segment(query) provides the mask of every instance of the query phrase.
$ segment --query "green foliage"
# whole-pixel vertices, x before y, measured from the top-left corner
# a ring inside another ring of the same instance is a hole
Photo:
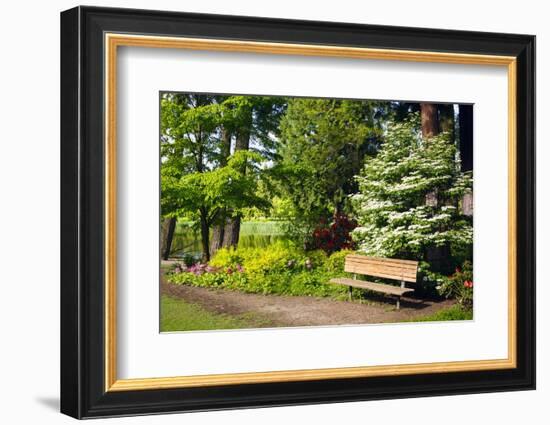
[[[331,278],[343,276],[343,261],[344,251],[337,253],[334,258],[328,256],[322,251],[305,252],[288,243],[277,242],[268,249],[248,248],[225,248],[218,251],[208,265],[214,270],[210,272],[196,273],[190,272],[176,273],[168,276],[168,280],[173,283],[205,287],[216,287],[253,293],[291,295],[322,296],[328,296],[344,299],[348,291],[343,286],[327,284]]]
[[[185,266],[189,267],[193,265],[196,261],[196,258],[192,255],[187,253],[183,256],[182,260],[185,265]]]
[[[444,277],[440,279],[440,284],[437,288],[440,294],[448,298],[455,298],[463,308],[467,310],[471,310],[473,306],[473,268],[471,262],[467,261],[463,263],[462,267],[457,267],[454,274],[449,277]]]
[[[342,250],[336,252],[332,254],[327,258],[326,265],[327,270],[331,272],[337,272],[341,273],[344,269],[345,257],[350,254],[355,252],[351,250]]]
[[[460,305],[456,304],[451,307],[440,310],[433,314],[414,318],[409,321],[416,322],[432,322],[441,321],[464,320],[473,320],[473,311],[470,309],[463,309]]]
[[[237,133],[243,129],[247,131],[255,142],[253,150],[259,153],[266,158],[272,159],[274,146],[274,136],[279,135],[279,122],[286,109],[286,98],[282,97],[258,96],[229,96],[224,98],[221,104],[221,111],[223,118],[221,123],[225,129],[232,133]]]
[[[257,183],[257,175],[262,159],[258,154],[246,151],[240,151],[232,155],[226,166],[209,171],[189,173],[181,177],[176,181],[172,179],[161,179],[161,188],[164,199],[171,199],[172,207],[179,216],[192,216],[202,210],[207,211],[209,224],[215,220],[221,211],[228,209],[238,212],[242,209],[252,206],[260,208],[267,208],[270,202],[256,195]],[[243,174],[241,170],[246,163],[248,173]]]
[[[353,177],[361,167],[363,157],[372,145],[372,139],[379,134],[375,128],[375,123],[370,117],[373,107],[371,102],[345,100],[289,98],[287,111],[281,122],[281,142],[280,153],[284,164],[295,167],[299,172],[299,178],[306,176],[312,180],[306,183],[314,190],[299,191],[311,197],[305,203],[321,208],[327,205],[338,205],[344,202],[347,194],[352,192],[356,187]],[[302,199],[297,205],[304,204]]]
[[[419,129],[419,116],[414,114],[402,123],[394,123],[389,126],[384,142],[377,155],[366,159],[364,167],[358,177],[359,192],[351,197],[359,226],[353,233],[359,250],[369,255],[425,260],[427,250],[434,247],[449,246],[458,265],[471,255],[473,231],[471,219],[462,215],[459,207],[462,195],[472,189],[472,179],[470,173],[461,173],[456,147],[448,141],[448,135],[444,133],[427,140],[422,139]],[[437,202],[426,202],[430,196],[435,197]]]

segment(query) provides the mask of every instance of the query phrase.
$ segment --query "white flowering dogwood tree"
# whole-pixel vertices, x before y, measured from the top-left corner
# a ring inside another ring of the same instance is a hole
[[[445,132],[429,138],[423,138],[420,129],[420,120],[418,114],[412,114],[406,121],[389,124],[382,146],[376,155],[366,157],[365,164],[357,178],[359,191],[352,196],[352,203],[359,226],[352,232],[358,250],[372,256],[407,258],[427,261],[427,251],[434,247],[448,247],[457,265],[471,256],[473,234],[472,219],[463,215],[460,204],[464,194],[472,191],[472,174],[461,172],[458,150]],[[423,269],[431,268],[427,263],[423,263]]]

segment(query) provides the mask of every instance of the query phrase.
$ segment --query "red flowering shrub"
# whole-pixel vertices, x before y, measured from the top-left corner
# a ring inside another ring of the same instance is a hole
[[[472,264],[467,260],[463,265],[456,268],[454,274],[445,278],[441,285],[437,287],[439,293],[447,298],[455,298],[464,309],[472,309],[473,305],[473,293],[474,289]]]
[[[322,222],[314,231],[312,235],[311,241],[308,247],[310,249],[320,249],[324,251],[328,254],[345,249],[353,249],[354,245],[351,235],[351,231],[357,226],[357,222],[344,214],[341,213],[334,216],[332,223],[328,226]]]

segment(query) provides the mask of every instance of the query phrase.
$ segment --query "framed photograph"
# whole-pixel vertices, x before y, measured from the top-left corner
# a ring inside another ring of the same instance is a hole
[[[119,9],[79,7],[61,13],[61,228],[61,412],[80,418],[535,389],[535,105],[535,36]]]

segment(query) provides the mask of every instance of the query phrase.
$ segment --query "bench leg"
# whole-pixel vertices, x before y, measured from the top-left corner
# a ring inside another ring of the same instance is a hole
[[[397,298],[396,309],[399,310],[400,308],[400,298],[402,297],[398,296]]]
[[[352,301],[352,295],[353,291],[352,286],[349,286],[348,294],[349,296],[349,301]]]

